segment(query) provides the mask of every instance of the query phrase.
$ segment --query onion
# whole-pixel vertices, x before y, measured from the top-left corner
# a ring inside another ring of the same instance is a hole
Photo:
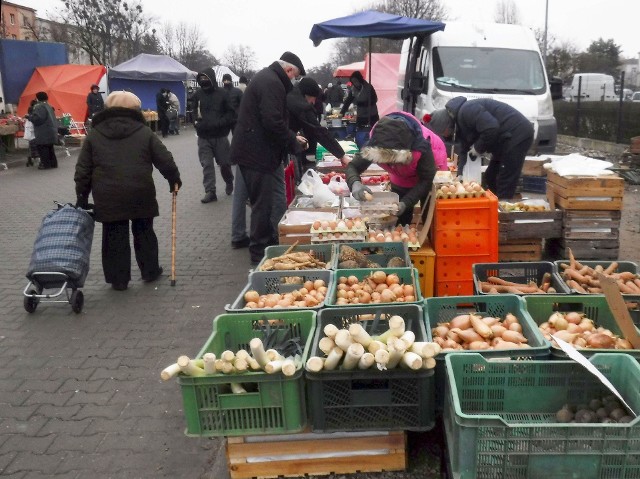
[[[341,276],[338,281],[341,284],[346,284],[347,282],[347,277]]]
[[[247,303],[252,302],[256,303],[260,300],[260,296],[258,292],[254,290],[250,290],[245,293],[244,298],[245,302]]]
[[[596,333],[590,335],[587,340],[587,347],[597,349],[613,349],[615,346],[615,340],[613,337],[603,333]]]
[[[471,327],[470,315],[466,314],[462,315],[459,315],[453,318],[450,322],[450,327],[453,328],[467,329]]]
[[[567,320],[563,315],[559,314],[554,318],[555,319],[548,321],[558,330],[566,330],[568,326],[569,322]]]
[[[565,319],[570,323],[575,324],[579,324],[581,321],[583,317],[584,316],[576,312],[569,312],[565,314]]]
[[[384,289],[380,294],[380,301],[384,303],[389,302],[394,302],[396,299],[396,295],[389,289]]]
[[[314,289],[314,284],[313,282],[308,280],[304,282],[303,287],[307,289],[309,291],[313,289]]]
[[[373,281],[377,284],[381,284],[386,282],[387,274],[383,271],[376,271],[372,273],[371,277]]]
[[[359,283],[359,279],[354,275],[352,275],[347,278],[347,284],[352,285]]]
[[[390,286],[393,284],[399,284],[400,282],[399,276],[397,274],[393,273],[386,276],[386,284]]]
[[[404,291],[403,294],[406,296],[414,296],[414,287],[411,285],[406,284],[402,286]]]
[[[319,288],[325,287],[325,283],[323,280],[319,279],[318,279],[313,282],[313,289],[318,290],[319,290]]]

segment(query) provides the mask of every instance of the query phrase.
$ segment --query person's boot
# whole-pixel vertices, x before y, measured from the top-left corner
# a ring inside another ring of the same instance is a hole
[[[230,182],[226,184],[225,192],[227,196],[228,196],[232,195],[234,186],[232,182]]]
[[[26,165],[27,167],[35,165],[34,164],[33,159],[30,157],[28,157],[27,160]]]
[[[206,203],[213,202],[217,201],[217,197],[215,192],[207,192],[203,198],[201,200],[202,203]]]

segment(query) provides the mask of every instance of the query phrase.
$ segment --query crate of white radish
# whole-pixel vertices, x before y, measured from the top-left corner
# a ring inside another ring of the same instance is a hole
[[[434,358],[440,349],[431,339],[429,332],[425,327],[422,308],[417,305],[404,304],[391,306],[371,305],[365,308],[342,307],[322,310],[319,314],[314,338],[305,368],[311,427],[316,432],[373,430],[430,430],[434,425]]]
[[[278,309],[321,309],[325,304],[325,300],[332,285],[333,272],[328,270],[297,270],[295,271],[267,271],[253,272],[249,274],[249,281],[233,303],[224,307],[227,312],[247,312],[247,310]]]
[[[213,332],[195,359],[191,360],[183,356],[185,372],[178,373],[178,379],[181,389],[187,426],[185,434],[192,436],[233,436],[263,434],[278,434],[298,432],[305,429],[307,423],[304,387],[303,367],[308,357],[316,323],[316,311],[272,311],[260,313],[221,314],[213,320]]]
[[[424,302],[426,324],[434,340],[442,347],[442,352],[438,357],[435,374],[436,394],[436,410],[441,412],[444,404],[444,392],[446,380],[444,358],[450,352],[477,352],[489,358],[524,359],[548,359],[550,352],[550,344],[543,336],[526,309],[524,299],[514,294],[501,294],[497,295],[457,296],[427,298]]]
[[[325,299],[325,306],[329,307],[358,306],[369,306],[377,304],[422,304],[422,296],[417,269],[411,268],[369,268],[339,269],[335,270],[332,285]]]

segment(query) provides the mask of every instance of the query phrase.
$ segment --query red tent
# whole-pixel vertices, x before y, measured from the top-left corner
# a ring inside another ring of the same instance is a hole
[[[48,93],[48,101],[54,109],[57,117],[61,117],[63,113],[69,113],[75,121],[80,122],[85,121],[88,111],[86,100],[91,84],[98,84],[106,72],[106,67],[98,65],[83,65],[68,64],[55,66],[37,67],[32,75],[19,100],[17,112],[18,116],[24,116],[27,112],[30,102],[34,99],[37,92],[42,91]]]
[[[349,78],[355,71],[359,71],[364,77],[365,73],[365,61],[360,61],[362,62],[357,62],[337,67],[333,75],[335,77],[340,77]]]

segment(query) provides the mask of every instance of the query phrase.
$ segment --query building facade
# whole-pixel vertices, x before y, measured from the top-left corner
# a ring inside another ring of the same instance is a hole
[[[35,32],[36,18],[36,10],[31,8],[8,2],[2,0],[0,12],[0,38],[23,40],[37,40]]]

